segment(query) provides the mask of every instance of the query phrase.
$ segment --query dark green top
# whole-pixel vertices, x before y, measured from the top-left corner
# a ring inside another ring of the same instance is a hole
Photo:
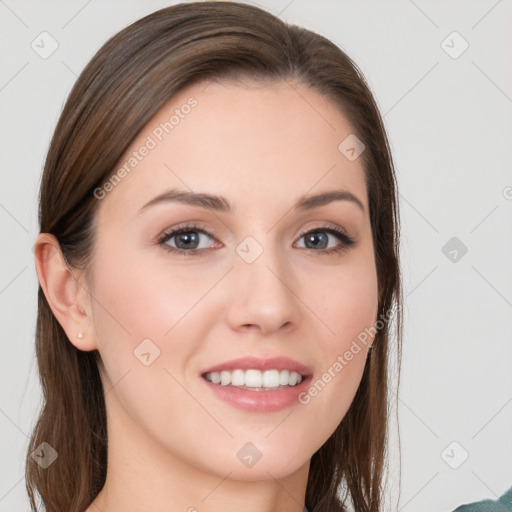
[[[512,487],[496,501],[490,500],[485,500],[459,506],[452,512],[512,512]],[[303,512],[308,512],[306,507]]]
[[[485,500],[473,503],[462,505],[453,511],[456,512],[512,512],[512,487],[502,495],[499,499],[495,501],[491,500]]]

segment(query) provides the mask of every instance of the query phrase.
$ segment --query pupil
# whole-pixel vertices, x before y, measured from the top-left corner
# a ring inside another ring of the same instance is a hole
[[[318,247],[318,240],[319,238],[323,238],[324,244],[321,244],[321,241],[320,244],[322,245],[322,249],[326,247],[327,239],[327,235],[325,234],[312,234],[305,238],[307,239],[306,245],[308,241],[312,241],[313,247]]]
[[[190,232],[186,233],[182,233],[177,236],[177,240],[176,242],[178,247],[181,248],[189,248],[192,244],[193,246],[195,241],[197,245],[198,238],[197,234],[196,234]],[[182,242],[184,241],[183,247],[180,247],[180,241]],[[196,247],[195,245],[194,248]]]

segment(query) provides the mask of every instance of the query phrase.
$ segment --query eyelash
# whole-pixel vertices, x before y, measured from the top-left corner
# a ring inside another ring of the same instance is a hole
[[[206,231],[193,223],[191,224],[179,227],[172,230],[163,232],[157,239],[158,244],[166,251],[177,254],[181,256],[198,255],[209,249],[195,249],[189,250],[179,249],[169,246],[166,242],[175,236],[183,233],[196,232],[215,238]],[[355,240],[348,235],[341,229],[330,226],[320,226],[301,233],[299,239],[310,233],[326,232],[335,236],[342,242],[337,246],[333,248],[324,250],[317,250],[308,248],[304,248],[315,253],[320,253],[326,255],[345,252],[351,246],[355,244]]]

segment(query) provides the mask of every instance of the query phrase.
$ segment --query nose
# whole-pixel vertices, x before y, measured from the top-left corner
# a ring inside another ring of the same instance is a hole
[[[265,249],[255,261],[249,263],[237,255],[234,268],[230,273],[228,287],[227,321],[232,329],[239,332],[254,331],[263,336],[268,336],[280,329],[289,331],[299,324],[301,302],[295,290],[297,283],[293,275],[293,270],[289,267],[285,270],[286,264],[273,250]]]

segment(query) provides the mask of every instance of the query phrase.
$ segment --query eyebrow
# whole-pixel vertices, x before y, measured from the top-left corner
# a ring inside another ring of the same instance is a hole
[[[172,189],[155,197],[141,207],[139,212],[149,207],[157,204],[173,202],[181,203],[219,212],[229,212],[233,211],[233,207],[227,199],[221,196],[204,193],[197,193],[176,189]],[[348,191],[342,190],[333,190],[313,195],[305,195],[300,197],[293,207],[292,210],[306,211],[323,206],[335,201],[350,201],[357,205],[364,214],[365,208],[363,204],[355,195]]]

